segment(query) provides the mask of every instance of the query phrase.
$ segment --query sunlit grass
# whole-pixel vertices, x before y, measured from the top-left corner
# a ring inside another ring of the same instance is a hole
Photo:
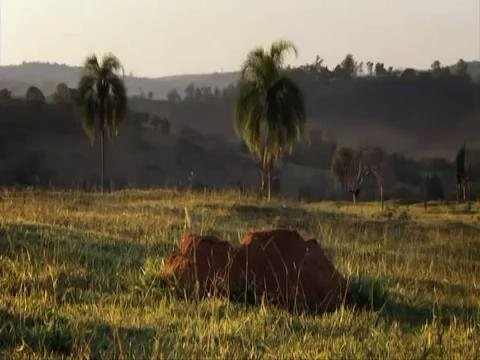
[[[27,190],[0,192],[0,357],[23,358],[79,357],[128,358],[188,358],[211,357],[234,358],[257,357],[276,358],[420,358],[424,357],[475,358],[480,345],[480,241],[479,204],[474,204],[470,213],[463,205],[434,203],[426,211],[422,204],[403,205],[390,201],[383,212],[377,202],[354,206],[347,203],[300,204],[279,199],[269,203],[235,192],[127,191],[104,195],[70,192],[46,192]],[[353,281],[363,279],[380,284],[387,293],[388,302],[376,311],[368,308],[358,311],[345,309],[326,315],[293,314],[265,305],[257,307],[216,298],[200,300],[186,299],[161,283],[159,276],[161,265],[185,230],[185,207],[191,216],[193,231],[201,233],[212,233],[236,243],[247,229],[258,228],[289,227],[319,239],[340,271]]]

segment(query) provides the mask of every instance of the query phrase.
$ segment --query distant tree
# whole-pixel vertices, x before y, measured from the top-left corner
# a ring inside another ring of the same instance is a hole
[[[462,59],[460,59],[455,66],[455,70],[454,73],[458,76],[468,78],[466,77],[470,77],[469,73],[468,72],[468,64]]]
[[[101,172],[101,191],[104,192],[105,156],[105,136],[113,136],[118,135],[118,128],[121,121],[124,117],[127,109],[127,96],[122,74],[123,68],[119,60],[113,54],[107,54],[100,63],[98,58],[94,55],[87,58],[84,64],[83,73],[78,88],[78,94],[79,102],[83,110],[84,120],[84,128],[87,135],[93,144],[98,136],[100,140]]]
[[[353,202],[355,204],[360,193],[362,184],[366,176],[366,169],[363,162],[361,153],[350,148],[342,147],[335,151],[332,161],[332,173],[342,186],[346,192],[351,193]]]
[[[194,85],[195,84],[191,83],[186,87],[185,92],[185,99],[190,100],[194,99],[196,90]]]
[[[334,68],[334,69],[332,73],[334,78],[339,78],[344,77],[345,73],[340,64]]]
[[[43,104],[47,101],[46,100],[44,95],[40,89],[34,86],[30,86],[32,87],[29,87],[26,93],[25,97],[28,102],[38,104]]]
[[[0,90],[0,101],[4,102],[12,99],[12,92],[8,89],[5,88]]]
[[[451,75],[450,68],[448,67],[442,67],[442,66],[439,60],[436,60],[432,63],[431,68],[431,72],[433,77],[446,77]]]
[[[377,147],[367,148],[360,150],[356,150],[346,147],[341,147],[336,150],[333,156],[331,169],[334,176],[344,189],[344,190],[352,195],[353,204],[355,204],[360,193],[362,185],[367,177],[373,176],[377,183],[379,191],[382,210],[384,206],[384,184],[386,161],[387,157],[383,149]]]
[[[205,99],[209,99],[213,97],[213,92],[211,87],[202,87],[200,90],[200,97],[205,100]]]
[[[365,168],[365,176],[372,176],[375,178],[378,188],[380,197],[381,207],[383,210],[384,206],[384,192],[385,180],[387,169],[387,156],[385,152],[382,148],[378,147],[369,147],[371,148],[366,148],[361,151],[362,160]]]
[[[464,144],[457,153],[456,160],[456,173],[457,187],[456,191],[457,195],[457,202],[463,201],[463,202],[467,201],[467,196],[470,201],[471,195],[471,165],[469,165],[467,171],[466,158],[466,145]]]
[[[416,72],[415,70],[411,68],[407,68],[402,72],[401,77],[405,79],[414,79],[416,76]]]
[[[177,90],[176,89],[172,89],[167,95],[167,101],[173,104],[179,103],[181,101],[181,97]]]
[[[61,83],[57,85],[56,90],[52,96],[53,99],[55,103],[70,103],[72,100],[72,96],[71,91],[65,83]]]
[[[431,66],[431,70],[433,73],[441,71],[441,62],[439,60],[435,60],[432,64]]]
[[[384,64],[382,63],[376,63],[375,68],[375,75],[378,76],[383,76],[388,75],[388,71],[385,68]]]
[[[368,73],[369,76],[373,76],[373,73],[374,63],[370,61],[369,60],[366,64]]]
[[[302,66],[300,66],[300,69],[306,72],[319,75],[320,74],[324,71],[326,67],[324,66],[323,65],[324,59],[323,59],[318,55],[317,55],[313,63],[309,64],[309,63]]]
[[[325,60],[318,55],[317,55],[315,60],[313,64],[313,70],[318,73],[322,73],[325,68],[323,65],[324,61]]]
[[[237,132],[253,155],[257,158],[261,172],[262,184],[263,191],[267,182],[268,199],[271,200],[272,170],[276,161],[286,152],[291,152],[296,142],[300,140],[303,135],[306,118],[304,99],[300,89],[290,78],[285,75],[284,60],[287,53],[292,52],[297,53],[296,47],[289,41],[279,41],[272,44],[270,49],[256,48],[249,53],[241,71],[239,94],[236,105],[235,116],[235,123]]]
[[[363,76],[364,68],[364,62],[362,61],[363,62],[356,63],[355,68],[355,75],[361,76],[362,74]]]
[[[349,54],[348,54],[342,62],[341,65],[341,69],[343,70],[343,74],[348,77],[352,77],[356,76],[357,72],[357,67],[358,65],[354,59],[353,55]]]
[[[153,100],[154,96],[154,93],[151,91],[149,91],[148,94],[148,98],[149,100]]]

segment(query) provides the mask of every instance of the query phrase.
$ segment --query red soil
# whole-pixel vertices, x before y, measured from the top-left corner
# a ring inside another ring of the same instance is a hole
[[[179,249],[168,259],[165,269],[166,273],[175,278],[179,287],[189,289],[197,283],[202,294],[218,291],[237,297],[248,293],[254,296],[257,301],[263,299],[291,310],[307,310],[318,312],[334,311],[342,304],[348,289],[346,281],[336,270],[315,239],[306,241],[296,232],[288,230],[273,230],[271,231],[248,232],[244,237],[239,247],[233,247],[229,243],[210,236],[187,235],[181,241]]]

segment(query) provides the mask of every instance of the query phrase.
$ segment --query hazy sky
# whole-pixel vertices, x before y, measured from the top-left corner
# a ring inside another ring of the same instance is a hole
[[[285,38],[297,43],[300,53],[294,64],[311,62],[318,53],[330,65],[336,64],[350,51],[357,59],[380,61],[396,67],[428,67],[435,58],[444,63],[454,63],[460,58],[471,60],[479,57],[479,0],[168,0],[0,0],[2,4],[2,65],[36,60],[80,65],[85,56],[93,52],[101,53],[112,51],[122,60],[128,72],[132,71],[135,75],[158,76],[174,74],[236,70],[249,50],[258,45],[266,45],[279,38]]]

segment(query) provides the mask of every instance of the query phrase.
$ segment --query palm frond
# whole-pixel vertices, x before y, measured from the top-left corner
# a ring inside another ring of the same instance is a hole
[[[286,77],[282,77],[268,90],[267,100],[268,108],[266,118],[266,122],[269,129],[269,142],[275,150],[275,153],[280,154],[285,151],[291,152],[296,142],[300,140],[303,135],[306,119],[306,114],[302,92],[293,81]]]
[[[96,115],[96,100],[95,96],[93,92],[90,93],[82,99],[84,100],[82,108],[83,113],[83,117],[82,126],[92,146],[94,145],[96,137],[97,132]]]
[[[83,71],[85,75],[91,75],[98,74],[100,70],[100,66],[96,55],[92,55],[88,57],[87,57],[84,63],[84,67]]]
[[[277,66],[283,66],[286,54],[293,52],[294,56],[298,56],[298,51],[296,47],[292,42],[285,40],[281,40],[274,42],[271,46],[270,52],[270,56],[273,60]]]
[[[241,80],[239,86],[239,94],[235,110],[235,125],[238,135],[242,138],[252,154],[256,156],[264,169],[271,168],[273,162],[284,153],[292,150],[294,145],[303,135],[306,117],[303,95],[295,83],[284,75],[282,67],[285,55],[291,51],[297,53],[295,46],[287,41],[279,41],[273,44],[269,52],[261,48],[257,48],[250,52],[241,70]]]
[[[235,127],[239,136],[242,137],[250,151],[258,156],[260,155],[262,146],[261,139],[261,124],[264,111],[264,107],[262,103],[258,88],[252,82],[245,82],[240,85],[239,96],[235,109]]]
[[[107,130],[111,137],[117,134],[119,125],[123,119],[126,113],[127,109],[127,95],[125,86],[123,82],[119,77],[115,75],[111,75],[108,79],[108,83],[110,84],[110,93],[106,100],[106,112]]]
[[[111,73],[115,73],[117,74],[121,72],[123,73],[123,67],[119,59],[114,55],[110,53],[104,56],[102,60],[102,64],[101,68]]]
[[[96,137],[98,130],[102,130],[111,136],[117,133],[119,124],[126,114],[127,108],[127,95],[125,86],[123,80],[120,76],[120,72],[123,68],[118,58],[111,54],[104,56],[100,65],[98,59],[95,55],[89,56],[84,63],[84,67],[83,74],[78,86],[78,101],[83,113],[83,127],[89,139],[93,143]]]

